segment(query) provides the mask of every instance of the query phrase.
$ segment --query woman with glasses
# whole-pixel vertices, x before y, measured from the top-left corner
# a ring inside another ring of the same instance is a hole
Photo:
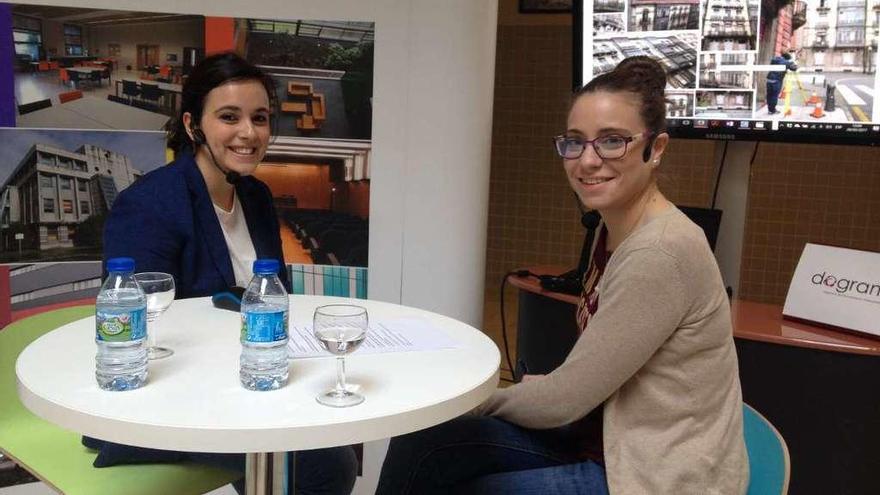
[[[743,494],[748,485],[748,463],[743,436],[741,395],[728,300],[718,268],[702,230],[666,199],[657,186],[656,174],[669,139],[665,131],[665,71],[648,57],[631,57],[623,61],[611,72],[598,76],[576,93],[568,115],[567,130],[555,140],[569,184],[586,207],[600,211],[603,219],[577,313],[581,334],[564,363],[546,376],[525,376],[522,382],[498,391],[472,413],[435,427],[392,440],[380,479],[379,494],[434,493],[555,493]]]

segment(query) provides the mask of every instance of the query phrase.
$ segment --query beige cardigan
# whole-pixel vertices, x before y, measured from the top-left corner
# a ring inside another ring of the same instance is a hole
[[[476,412],[495,416],[527,428],[547,429],[575,423],[604,402],[603,438],[607,480],[611,494],[744,494],[748,484],[748,461],[743,438],[742,402],[729,305],[717,265],[701,229],[674,207],[632,233],[611,256],[597,288],[599,292],[599,307],[564,363],[548,375],[496,391]]]

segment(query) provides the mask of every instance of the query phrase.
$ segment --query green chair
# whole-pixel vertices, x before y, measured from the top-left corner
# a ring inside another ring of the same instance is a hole
[[[45,333],[62,325],[94,314],[94,306],[78,306],[43,313],[15,322],[0,331],[0,450],[53,489],[61,493],[72,495],[105,495],[202,494],[223,486],[240,477],[239,473],[187,463],[173,464],[147,464],[118,466],[98,469],[91,466],[97,454],[82,446],[80,433],[63,429],[34,415],[20,403],[16,389],[15,362],[21,351],[30,343]]]
[[[749,405],[743,404],[743,418],[745,442],[749,459],[750,479],[747,495],[787,495],[790,476],[790,459],[786,443],[780,434],[769,421]]]

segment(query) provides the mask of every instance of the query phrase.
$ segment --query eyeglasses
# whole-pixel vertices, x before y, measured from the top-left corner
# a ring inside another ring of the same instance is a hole
[[[599,157],[605,159],[615,159],[623,157],[627,153],[628,144],[640,138],[648,138],[653,134],[649,132],[643,132],[630,136],[610,135],[602,136],[592,140],[585,139],[581,136],[573,135],[561,135],[553,137],[557,152],[563,159],[577,159],[581,157],[586,149],[587,145],[591,145]]]

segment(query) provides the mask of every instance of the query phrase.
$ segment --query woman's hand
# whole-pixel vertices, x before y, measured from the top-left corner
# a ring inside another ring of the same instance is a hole
[[[539,374],[541,375],[536,375],[524,374],[521,381],[523,382],[527,382],[537,380],[543,377],[545,375]]]

